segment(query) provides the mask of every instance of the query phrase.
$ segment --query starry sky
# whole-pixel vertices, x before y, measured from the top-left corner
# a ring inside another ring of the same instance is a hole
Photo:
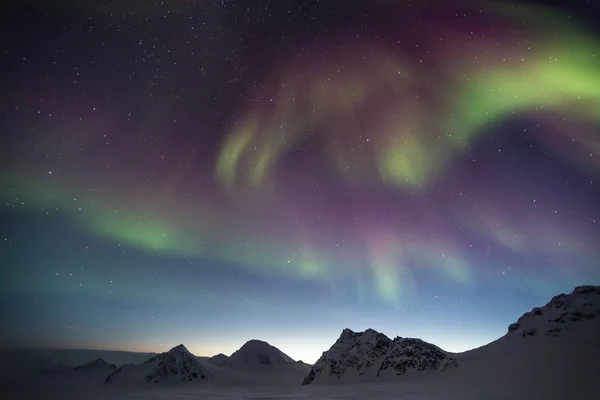
[[[497,339],[519,315],[580,284],[600,284],[600,33],[594,22],[600,16],[592,1],[529,3],[420,0],[297,1],[175,0],[153,1],[65,1],[57,2],[11,1],[1,11],[0,182],[0,305],[5,323],[0,338],[3,346],[78,348],[164,351],[182,342],[196,355],[230,354],[252,337],[270,342],[294,358],[313,363],[345,329],[373,328],[390,336],[419,337],[450,351],[464,351]]]

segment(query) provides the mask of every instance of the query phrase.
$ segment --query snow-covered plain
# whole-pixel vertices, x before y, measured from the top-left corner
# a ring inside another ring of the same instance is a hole
[[[588,327],[571,330],[569,337],[538,337],[535,341],[530,338],[506,336],[482,348],[457,355],[460,367],[450,370],[421,375],[409,374],[394,381],[353,384],[315,385],[301,386],[301,377],[295,376],[286,380],[280,375],[235,371],[225,374],[217,367],[213,367],[214,379],[204,381],[163,383],[159,384],[135,383],[128,385],[109,385],[96,377],[64,372],[52,374],[44,373],[33,374],[20,384],[2,389],[2,399],[98,399],[224,399],[270,400],[295,399],[427,399],[464,400],[545,399],[595,399],[600,392],[600,373],[598,361],[600,357],[599,341]]]
[[[244,365],[254,365],[256,359],[262,363],[260,367],[250,369],[215,365],[207,360],[198,358],[199,365],[186,362],[198,370],[206,370],[206,379],[183,381],[177,357],[166,357],[172,352],[189,354],[182,345],[162,354],[178,368],[173,374],[167,367],[159,383],[147,382],[144,374],[155,373],[153,362],[127,367],[144,369],[143,374],[105,383],[106,363],[96,363],[76,370],[72,368],[32,370],[17,374],[19,378],[0,381],[0,399],[32,399],[62,400],[71,399],[111,400],[140,399],[237,399],[256,400],[309,399],[368,399],[427,400],[431,399],[458,400],[493,400],[518,399],[529,400],[600,399],[600,287],[583,287],[575,290],[572,294],[557,296],[544,306],[524,314],[503,337],[483,347],[466,352],[451,355],[456,361],[457,367],[443,370],[407,371],[400,374],[365,374],[360,377],[360,383],[355,383],[356,371],[361,369],[368,353],[328,352],[330,358],[341,357],[337,362],[356,359],[357,354],[364,358],[345,364],[349,368],[339,378],[317,379],[307,385],[301,385],[307,373],[307,368],[280,368],[292,362],[281,355],[278,349],[270,348],[268,344],[255,342],[243,351]],[[345,331],[332,348],[337,349],[346,339],[363,343],[361,337]],[[5,371],[19,364],[3,353],[2,366]],[[270,366],[276,368],[278,372],[270,371]],[[282,359],[279,364],[271,361]],[[12,358],[19,353],[11,352]]]

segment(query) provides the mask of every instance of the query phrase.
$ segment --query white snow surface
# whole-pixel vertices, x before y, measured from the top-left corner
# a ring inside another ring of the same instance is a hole
[[[354,370],[345,372],[343,378],[330,380],[336,383],[300,385],[304,376],[296,371],[272,373],[263,370],[237,369],[215,365],[198,359],[179,346],[173,349],[172,359],[181,360],[193,359],[213,378],[193,381],[167,379],[157,384],[147,383],[142,370],[138,379],[127,379],[128,385],[106,384],[86,373],[106,367],[102,362],[89,364],[77,371],[70,369],[52,373],[42,371],[32,372],[25,381],[3,382],[0,388],[0,398],[8,400],[13,399],[88,399],[92,400],[109,399],[222,399],[270,400],[297,399],[367,399],[426,400],[430,399],[459,400],[494,400],[517,399],[532,400],[587,399],[598,398],[600,387],[598,364],[600,357],[600,287],[577,287],[573,294],[557,296],[545,306],[524,314],[506,335],[488,345],[463,353],[449,355],[456,361],[456,367],[401,374],[377,375],[373,366],[359,368],[370,373],[359,375]],[[366,344],[375,344],[382,339],[379,333],[370,330],[360,333],[345,330],[329,352],[330,356],[344,360],[341,354],[348,353],[364,361],[366,354],[378,354],[376,346],[370,349]],[[357,340],[356,351],[340,346],[340,341],[347,342],[352,337]],[[406,343],[398,342],[403,351],[425,343],[420,341]],[[376,361],[385,360],[386,355],[375,357]],[[123,367],[135,369],[140,365]],[[359,376],[361,384],[354,382]]]
[[[238,350],[228,357],[221,354],[211,358],[209,363],[230,369],[257,372],[276,374],[285,374],[298,375],[300,383],[303,377],[309,372],[310,368],[303,362],[297,362],[277,348],[264,341],[254,339],[247,342]]]
[[[580,325],[582,321],[591,320],[600,318],[600,287],[596,286],[578,286],[570,295],[562,294],[554,297],[544,307],[537,307],[521,316],[517,321],[509,326],[509,336],[532,336],[536,335],[559,336],[563,335],[575,327]]]

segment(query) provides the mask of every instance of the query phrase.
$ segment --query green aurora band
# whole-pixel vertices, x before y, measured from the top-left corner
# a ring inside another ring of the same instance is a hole
[[[525,7],[491,8],[514,19],[527,19],[532,27],[528,45],[513,45],[505,58],[488,54],[489,43],[473,43],[481,56],[459,59],[450,69],[450,74],[437,74],[436,95],[426,103],[417,95],[420,82],[433,78],[385,49],[361,48],[353,56],[332,54],[330,64],[309,60],[304,64],[292,63],[292,71],[278,81],[277,92],[272,96],[275,104],[259,104],[236,127],[225,144],[218,159],[216,176],[231,190],[239,185],[238,177],[251,189],[264,184],[269,172],[290,145],[310,132],[330,136],[334,164],[343,178],[356,171],[369,171],[362,174],[353,173],[354,181],[371,182],[374,173],[378,173],[380,179],[390,185],[408,189],[420,189],[443,170],[448,154],[467,148],[492,123],[527,113],[560,114],[572,119],[597,123],[600,113],[600,41],[584,30],[568,25],[554,37],[539,40],[548,29],[559,30],[547,21],[566,20],[559,13]],[[354,121],[373,128],[362,128],[372,147],[368,155],[354,150],[367,146],[348,133],[357,130],[350,121]],[[596,137],[581,140],[588,149],[600,149],[600,138]],[[339,73],[338,65],[345,65],[345,72]],[[373,111],[373,104],[379,105],[382,110]],[[452,45],[446,52],[456,52]]]
[[[214,177],[235,197],[244,188],[250,193],[264,191],[271,172],[286,150],[308,132],[325,135],[331,147],[332,162],[340,177],[353,184],[370,183],[376,177],[398,191],[424,190],[433,177],[444,172],[447,156],[455,151],[466,149],[491,123],[523,113],[549,111],[597,124],[600,117],[600,42],[589,33],[570,28],[546,43],[531,43],[535,48],[522,59],[502,65],[488,55],[477,61],[465,60],[451,67],[451,73],[441,75],[436,95],[427,101],[415,95],[420,82],[426,80],[419,68],[385,49],[365,50],[369,57],[337,74],[337,66],[347,62],[346,58],[334,54],[332,64],[303,65],[312,73],[307,78],[300,65],[278,82],[273,104],[257,106],[236,123],[217,158]],[[84,230],[143,251],[231,263],[257,273],[324,282],[336,288],[341,277],[350,277],[361,289],[374,288],[381,301],[399,307],[404,293],[410,291],[410,270],[402,266],[402,260],[415,260],[438,273],[439,277],[466,286],[474,281],[466,250],[449,243],[438,243],[416,234],[406,235],[386,233],[374,238],[362,238],[369,260],[358,258],[358,250],[332,250],[298,237],[278,240],[268,235],[243,236],[234,230],[229,214],[201,206],[195,211],[193,222],[183,215],[157,205],[133,206],[116,193],[81,193],[74,185],[24,174],[2,175],[2,198],[18,207],[64,212]],[[478,226],[505,247],[517,251],[527,248],[529,233],[508,225],[496,226],[484,219]],[[511,10],[514,16],[538,20],[539,29],[548,29],[541,16],[532,16],[531,9]],[[364,135],[357,135],[356,121],[371,122]],[[599,146],[597,135],[587,146]],[[577,240],[572,244],[562,248],[576,248]],[[364,279],[365,269],[370,273],[370,279]]]

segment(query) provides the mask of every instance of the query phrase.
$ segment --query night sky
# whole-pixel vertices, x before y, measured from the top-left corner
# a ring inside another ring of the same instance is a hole
[[[580,284],[600,284],[600,35],[595,1],[572,1],[568,7],[495,2],[358,0],[352,1],[137,0],[133,1],[22,1],[3,7],[0,23],[0,135],[0,307],[3,311],[2,346],[51,347],[164,351],[182,342],[197,355],[229,354],[251,338],[266,340],[296,359],[314,363],[346,327],[359,331],[371,327],[390,336],[420,337],[450,351],[468,350],[500,337],[521,314]]]

